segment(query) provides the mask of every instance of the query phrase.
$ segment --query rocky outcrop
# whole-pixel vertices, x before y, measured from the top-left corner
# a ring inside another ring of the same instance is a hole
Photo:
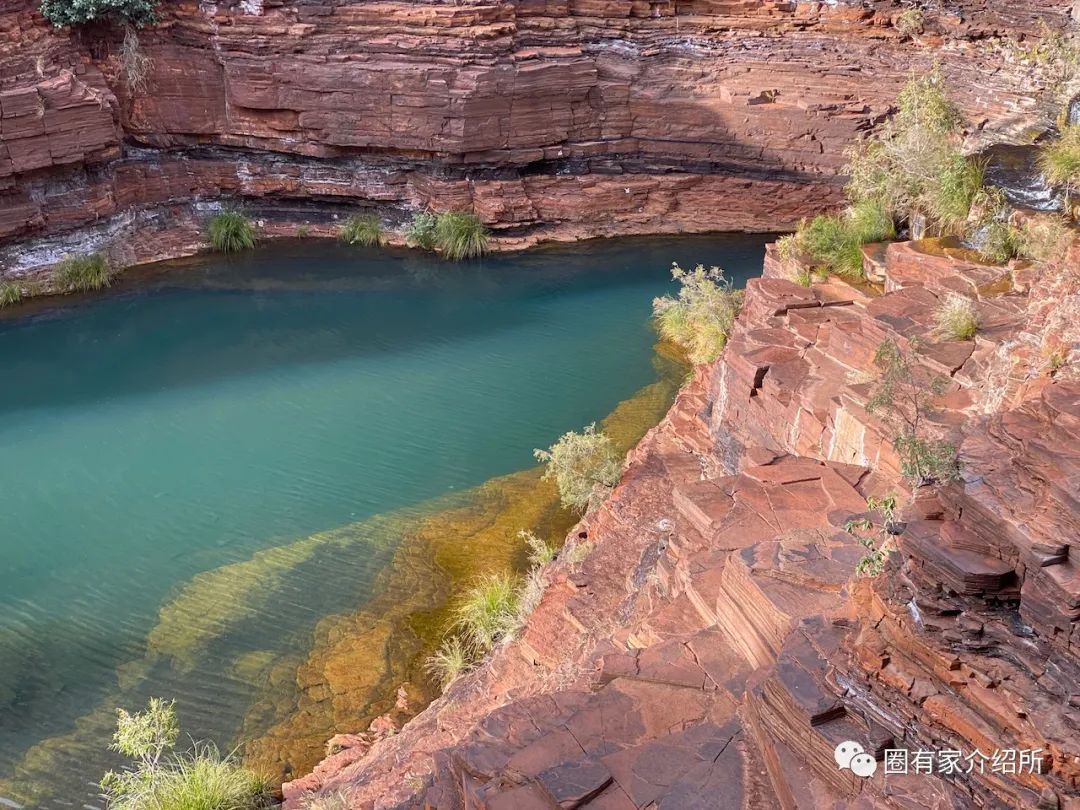
[[[1074,543],[1080,518],[1080,383],[1074,367],[1052,368],[1042,348],[1080,345],[1073,314],[1080,300],[1079,241],[1053,266],[987,266],[932,243],[900,243],[868,251],[867,263],[884,278],[882,288],[857,289],[835,280],[805,288],[792,283],[770,249],[764,277],[749,283],[744,307],[723,358],[712,367],[700,368],[665,420],[632,452],[621,484],[605,505],[578,526],[569,541],[593,549],[580,565],[565,554],[548,573],[548,591],[522,633],[393,736],[327,760],[315,774],[284,786],[289,807],[310,792],[342,792],[352,808],[547,808],[1080,807],[1080,737],[1075,693],[1080,669],[1073,642],[1078,617]],[[886,338],[904,347],[919,339],[919,363],[948,380],[931,428],[959,446],[961,480],[913,491],[899,478],[891,426],[867,410],[875,349]],[[961,752],[962,766],[949,773],[884,773],[863,779],[836,767],[834,748],[851,739],[881,761],[885,750]],[[904,506],[883,575],[861,579],[853,572],[866,551],[848,523],[867,514],[866,497],[896,493]],[[973,342],[934,341],[933,311],[940,296],[958,292],[976,300],[983,328]],[[1031,750],[1038,766],[1012,772],[993,765],[994,751]]]
[[[118,266],[198,250],[207,213],[224,202],[244,204],[268,234],[334,232],[334,217],[357,207],[376,207],[392,223],[421,208],[473,208],[514,248],[538,239],[633,233],[782,228],[839,198],[836,177],[845,145],[884,115],[907,73],[940,61],[978,139],[1028,137],[1032,121],[1052,119],[1059,99],[1033,93],[1043,82],[1038,70],[1017,61],[1007,43],[1039,34],[1041,21],[1062,25],[1070,3],[971,0],[928,13],[923,36],[906,40],[892,24],[903,7],[889,0],[852,4],[723,0],[584,0],[507,3],[351,2],[347,0],[239,2],[166,1],[161,24],[138,33],[143,66],[124,58],[123,33],[106,27],[56,32],[35,13],[36,0],[10,0],[0,12],[0,264],[7,276],[32,274],[66,253],[105,249]]]

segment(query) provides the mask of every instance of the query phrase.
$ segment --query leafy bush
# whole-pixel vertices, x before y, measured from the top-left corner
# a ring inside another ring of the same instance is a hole
[[[434,231],[434,244],[445,257],[455,261],[484,255],[488,250],[488,231],[476,215],[468,212],[457,211],[438,214]]]
[[[138,26],[156,23],[157,0],[42,0],[40,10],[44,17],[57,27],[87,23],[101,20],[128,23]]]
[[[111,748],[134,760],[133,767],[120,773],[108,772],[100,784],[110,807],[116,810],[255,810],[270,806],[269,784],[264,778],[235,764],[230,758],[221,756],[215,747],[209,744],[196,744],[191,754],[177,755],[174,748],[179,732],[173,703],[154,698],[150,700],[146,711],[132,715],[119,709],[117,728]]]
[[[978,314],[972,300],[964,296],[954,293],[948,295],[939,305],[935,312],[936,328],[936,334],[946,340],[968,340],[974,337],[978,330],[979,324]]]
[[[1080,124],[1072,124],[1064,127],[1059,138],[1042,147],[1039,157],[1039,166],[1047,180],[1052,185],[1064,187],[1067,195],[1072,195],[1080,186]]]
[[[892,218],[877,200],[865,199],[852,205],[841,214],[823,215],[801,222],[788,250],[799,253],[817,270],[831,272],[853,281],[864,279],[862,245],[895,237],[895,228]],[[807,275],[796,278],[797,282],[809,286],[811,275],[808,269],[803,271]]]
[[[933,228],[942,233],[956,233],[962,229],[975,195],[982,184],[982,166],[960,151],[963,122],[957,107],[949,100],[940,71],[935,70],[923,76],[912,76],[898,96],[896,114],[871,138],[849,149],[847,172],[849,176],[848,195],[854,204],[871,200],[896,221],[910,221],[919,216],[925,216]]]
[[[385,242],[382,225],[377,215],[369,213],[351,216],[345,220],[340,233],[341,239],[350,244],[358,244],[364,246],[380,246]]]
[[[901,463],[901,473],[915,486],[952,480],[959,478],[959,468],[955,446],[944,440],[932,439],[925,436],[927,419],[932,410],[933,398],[945,392],[944,378],[930,374],[912,357],[903,353],[893,340],[885,340],[878,346],[874,359],[879,375],[866,406],[870,413],[879,413],[896,431],[893,442]]]
[[[436,230],[437,218],[429,212],[420,212],[415,215],[406,229],[405,233],[406,243],[412,247],[427,250],[433,250],[436,245]]]
[[[707,270],[701,264],[689,273],[675,263],[672,268],[672,277],[681,284],[678,299],[667,296],[653,299],[654,320],[661,337],[675,343],[685,350],[690,361],[696,365],[713,362],[718,358],[725,345],[741,306],[743,295],[742,291],[733,289],[719,268],[713,267]]]
[[[100,254],[92,254],[87,256],[69,256],[59,262],[53,272],[53,281],[58,288],[66,292],[79,291],[91,291],[110,286],[113,274],[104,256]]]
[[[212,217],[209,224],[208,233],[209,242],[214,250],[225,253],[236,252],[253,248],[255,244],[254,228],[251,222],[239,212],[233,211],[224,211]]]
[[[467,642],[479,652],[485,653],[501,641],[509,638],[519,626],[519,601],[518,582],[509,574],[489,574],[478,580],[469,590],[455,609],[456,624]]]
[[[535,457],[547,465],[544,480],[555,478],[560,498],[564,506],[583,512],[588,511],[598,505],[618,481],[621,473],[621,464],[612,442],[605,434],[596,431],[595,424],[589,424],[581,433],[567,432],[548,450],[534,450]]]
[[[0,308],[13,305],[19,303],[23,298],[23,290],[18,284],[11,282],[2,282],[0,285]]]
[[[468,670],[474,661],[475,657],[472,652],[459,636],[454,635],[445,638],[439,648],[425,663],[425,670],[439,685],[444,690],[462,674]]]

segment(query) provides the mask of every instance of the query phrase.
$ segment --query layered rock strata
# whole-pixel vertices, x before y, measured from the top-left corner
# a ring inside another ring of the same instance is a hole
[[[1047,346],[1080,346],[1075,316],[1080,299],[1080,242],[1053,267],[980,265],[931,243],[900,243],[868,251],[867,268],[883,277],[883,287],[858,289],[836,280],[804,288],[792,283],[770,249],[763,278],[749,282],[745,304],[722,360],[697,372],[665,420],[631,453],[622,482],[605,505],[578,525],[569,542],[593,549],[581,564],[558,561],[548,572],[548,590],[522,633],[392,737],[353,737],[310,776],[284,786],[290,808],[308,793],[342,792],[354,808],[766,808],[869,807],[1080,808],[1079,664],[1072,641],[1080,614],[1074,548],[1080,520],[1080,382],[1073,367],[1047,363]],[[867,410],[875,350],[887,338],[905,348],[918,339],[920,363],[950,383],[935,412],[933,432],[957,443],[962,480],[912,492],[900,479],[891,426]],[[852,739],[880,760],[886,749],[963,752],[965,765],[955,773],[878,773],[864,780],[836,767],[833,748]],[[866,514],[868,496],[899,495],[904,521],[883,575],[868,580],[853,573],[866,550],[848,530],[848,521]],[[939,298],[957,292],[975,300],[983,326],[974,341],[935,341],[933,312]],[[977,755],[1009,750],[1038,750],[1038,772],[1000,773]]]
[[[541,238],[728,229],[778,230],[838,199],[837,172],[851,138],[883,117],[908,73],[940,62],[976,133],[991,139],[1030,138],[1030,122],[1053,119],[1060,99],[1045,92],[1041,70],[1016,59],[1016,45],[1066,21],[1069,1],[971,0],[927,13],[924,33],[911,40],[896,31],[902,5],[886,0],[856,4],[794,2],[586,0],[511,3],[322,2],[164,2],[161,24],[138,33],[142,60],[125,57],[122,32],[106,27],[55,31],[35,12],[37,0],[9,0],[0,11],[0,270],[9,277],[27,276],[70,253],[105,250],[117,266],[193,252],[204,245],[205,218],[223,204],[244,205],[267,235],[335,232],[335,217],[358,208],[376,208],[393,225],[421,208],[472,208],[514,248]]]

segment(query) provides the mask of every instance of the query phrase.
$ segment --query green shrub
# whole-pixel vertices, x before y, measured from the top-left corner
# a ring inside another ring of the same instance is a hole
[[[358,244],[364,246],[381,246],[385,240],[382,225],[377,215],[369,213],[350,216],[343,224],[340,235],[342,240],[350,244]]]
[[[425,670],[444,690],[462,674],[468,670],[474,662],[475,657],[473,653],[460,637],[455,635],[445,638],[439,648],[425,663]]]
[[[818,215],[811,220],[800,223],[796,236],[803,252],[816,268],[839,275],[850,280],[858,280],[863,278],[863,260],[862,243],[845,215]]]
[[[40,9],[44,17],[57,27],[87,23],[102,20],[128,23],[139,26],[156,23],[157,0],[41,0]]]
[[[239,212],[233,211],[224,211],[213,216],[210,221],[208,229],[208,238],[213,249],[219,252],[228,253],[251,249],[255,244],[254,228],[251,222]]]
[[[984,185],[984,170],[982,164],[957,152],[952,152],[941,158],[936,181],[926,183],[921,202],[921,206],[940,232],[956,234],[962,231],[977,195]]]
[[[911,221],[917,215],[924,215],[932,228],[942,233],[958,233],[962,228],[975,194],[982,184],[983,166],[961,152],[963,122],[958,109],[947,96],[944,80],[939,71],[934,70],[923,76],[912,76],[898,96],[896,114],[871,138],[848,149],[848,194],[853,203],[871,200],[896,221]]]
[[[940,302],[935,312],[936,334],[940,337],[947,340],[968,340],[974,337],[978,330],[979,322],[977,311],[973,302],[967,297],[953,293]]]
[[[61,290],[66,292],[95,290],[110,286],[113,274],[104,256],[100,254],[92,254],[88,256],[69,256],[59,262],[53,272],[53,283]]]
[[[19,303],[23,298],[23,291],[21,286],[13,282],[2,282],[0,285],[0,308],[13,305]]]
[[[443,256],[455,261],[484,255],[488,250],[489,235],[486,228],[476,215],[468,212],[457,211],[440,213],[437,217],[434,232],[434,243]]]
[[[435,215],[428,212],[419,212],[413,218],[407,227],[405,233],[406,243],[411,247],[427,250],[434,250],[436,246],[436,231],[437,219]]]
[[[596,431],[595,424],[590,424],[580,433],[569,431],[547,450],[534,450],[535,457],[548,466],[544,474],[544,480],[554,478],[562,502],[565,507],[585,512],[599,505],[618,481],[621,474],[621,464],[612,442],[604,433]]]
[[[179,732],[173,703],[151,698],[146,712],[131,714],[119,709],[117,728],[111,748],[134,760],[133,768],[120,772],[109,772],[102,781],[101,786],[110,807],[116,810],[256,810],[270,806],[269,781],[237,765],[228,757],[222,757],[213,745],[198,743],[189,755],[176,754],[174,748]]]
[[[662,338],[674,342],[686,351],[688,359],[695,365],[713,362],[720,356],[732,329],[743,299],[742,291],[734,289],[718,267],[707,270],[701,264],[688,273],[675,263],[672,268],[672,277],[680,283],[680,290],[677,298],[666,296],[653,299],[654,322]]]
[[[518,583],[515,578],[507,574],[489,574],[479,579],[468,591],[455,609],[456,626],[469,644],[479,652],[485,653],[501,641],[509,639],[519,626],[519,600]]]
[[[1042,147],[1039,157],[1039,166],[1046,178],[1052,185],[1064,187],[1067,195],[1072,195],[1080,186],[1080,124],[1072,124],[1064,127],[1059,138]]]

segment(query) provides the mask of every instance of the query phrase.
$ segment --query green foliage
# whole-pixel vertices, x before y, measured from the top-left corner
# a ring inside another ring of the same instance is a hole
[[[818,216],[800,223],[789,251],[797,252],[816,270],[835,273],[851,281],[864,280],[862,245],[895,237],[895,228],[892,218],[878,200],[867,198],[858,201],[840,214]],[[806,277],[796,278],[797,282],[809,286],[811,274],[808,269]]]
[[[179,733],[174,704],[154,698],[150,700],[146,711],[134,714],[119,709],[117,728],[111,748],[134,760],[132,769],[106,774],[101,784],[110,808],[117,810],[256,810],[269,806],[269,784],[264,778],[235,764],[230,758],[221,756],[213,745],[196,743],[191,754],[177,755],[173,750]]]
[[[890,494],[881,498],[869,497],[866,502],[868,512],[880,514],[880,527],[875,531],[874,521],[867,517],[849,520],[845,526],[845,531],[857,537],[860,543],[867,549],[867,553],[857,562],[855,572],[860,577],[877,577],[883,572],[889,556],[894,550],[893,534],[895,529],[898,501],[895,494]]]
[[[936,333],[941,339],[959,341],[972,339],[978,331],[979,323],[978,313],[972,300],[955,292],[945,297],[939,304],[935,311]]]
[[[40,10],[44,17],[56,27],[81,24],[98,21],[121,22],[141,26],[156,22],[158,0],[42,0]]]
[[[487,229],[475,214],[462,211],[443,212],[437,216],[434,231],[434,243],[443,256],[455,261],[484,255],[488,250],[489,237]]]
[[[0,308],[13,305],[18,303],[23,300],[24,295],[22,287],[16,283],[12,282],[0,282]]]
[[[544,566],[554,560],[558,553],[558,547],[548,543],[529,530],[520,530],[517,537],[522,540],[529,550],[528,560],[532,566]]]
[[[457,635],[452,635],[444,639],[440,647],[425,663],[425,671],[445,690],[450,684],[471,667],[475,659],[473,652],[465,642]]]
[[[482,577],[472,586],[455,609],[456,625],[467,643],[481,653],[485,653],[502,641],[510,638],[519,626],[519,601],[518,582],[511,575],[495,573]]]
[[[667,296],[654,299],[653,304],[654,321],[662,338],[674,342],[686,351],[688,359],[695,365],[710,363],[717,359],[725,346],[743,300],[743,291],[733,289],[719,268],[713,267],[707,270],[700,264],[691,272],[683,270],[677,263],[672,266],[672,275],[681,285],[677,299]]]
[[[1063,127],[1059,138],[1042,147],[1039,157],[1039,167],[1050,184],[1064,187],[1067,195],[1072,195],[1080,186],[1080,123]]]
[[[896,113],[873,137],[848,149],[848,195],[854,204],[871,200],[896,221],[908,221],[919,215],[926,216],[931,227],[941,233],[960,233],[983,179],[982,165],[960,152],[963,121],[958,110],[946,94],[944,80],[939,71],[934,70],[924,76],[912,76],[898,96]]]
[[[878,346],[874,360],[879,373],[866,407],[869,412],[880,414],[896,431],[893,442],[901,463],[901,473],[915,486],[952,480],[960,476],[955,446],[946,441],[925,437],[926,423],[932,411],[933,399],[944,393],[946,384],[943,378],[930,374],[912,357],[902,352],[893,340],[885,340]]]
[[[341,239],[349,244],[367,246],[381,246],[385,240],[382,225],[377,215],[370,213],[351,216],[345,220],[340,233]]]
[[[59,262],[53,272],[53,281],[59,289],[66,292],[95,290],[110,286],[113,274],[104,256],[100,254],[92,254],[88,256],[69,256]]]
[[[436,246],[436,231],[437,219],[434,214],[427,212],[418,212],[413,218],[407,227],[405,233],[406,243],[411,247],[427,250],[434,250]]]
[[[208,233],[209,242],[214,250],[225,253],[236,252],[253,248],[255,244],[254,228],[250,220],[237,211],[224,211],[212,217],[209,224]]]
[[[580,433],[571,431],[566,433],[548,450],[534,450],[535,457],[548,466],[544,474],[544,480],[554,478],[563,506],[583,512],[589,511],[600,503],[619,480],[621,473],[621,464],[613,444],[604,433],[596,431],[595,424],[590,424]]]

